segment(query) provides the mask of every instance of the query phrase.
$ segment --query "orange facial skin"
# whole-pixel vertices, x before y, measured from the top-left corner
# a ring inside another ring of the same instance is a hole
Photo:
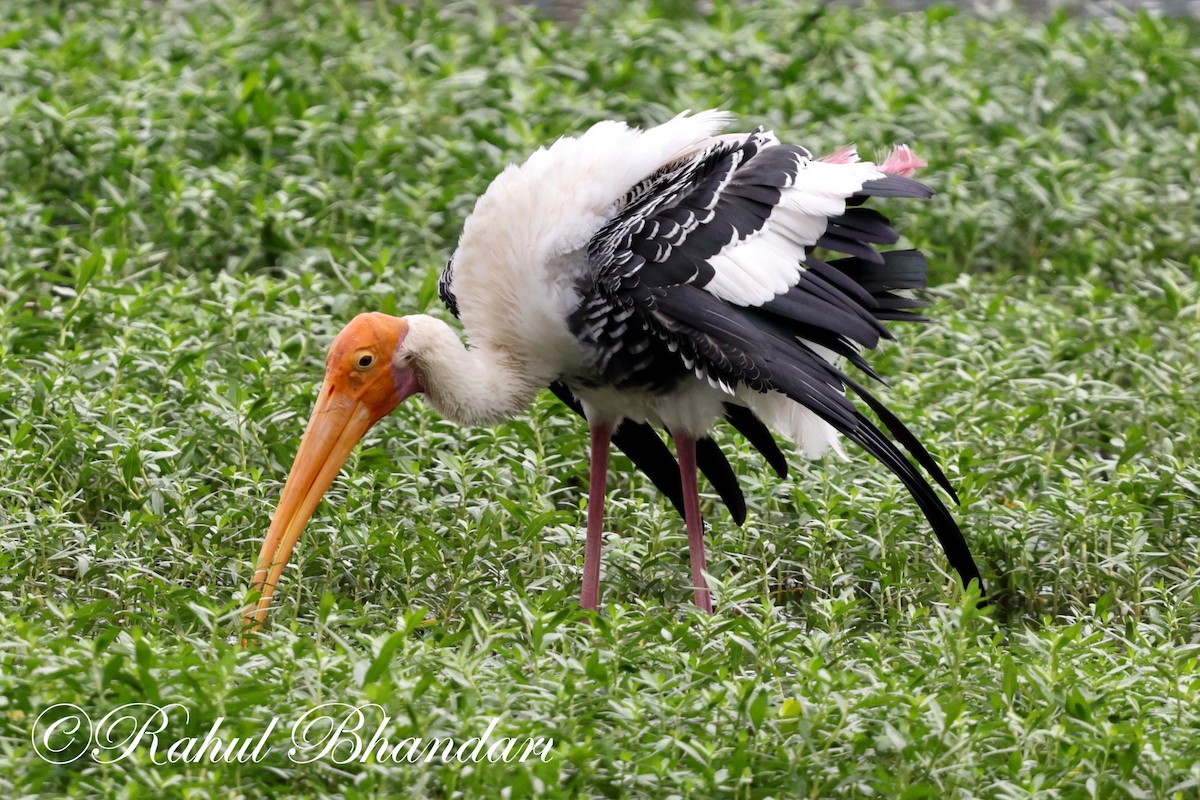
[[[356,444],[374,424],[411,395],[423,391],[420,376],[410,367],[397,366],[393,359],[408,332],[407,321],[380,313],[363,313],[354,318],[334,340],[327,357],[324,381],[262,547],[251,588],[262,592],[255,608],[244,615],[251,630],[259,628],[267,615],[276,586],[295,545],[311,515]]]

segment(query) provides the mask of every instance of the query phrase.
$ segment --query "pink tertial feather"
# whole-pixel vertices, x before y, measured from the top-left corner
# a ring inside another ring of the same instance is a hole
[[[880,167],[880,170],[887,174],[909,177],[917,170],[926,167],[927,163],[919,157],[906,145],[897,145],[892,152]]]
[[[919,157],[906,145],[897,145],[892,151],[884,162],[878,168],[886,174],[910,177],[916,170],[926,167],[927,163]],[[860,160],[855,145],[850,145],[841,148],[828,155],[819,158],[820,161],[835,164],[843,164],[856,163]]]

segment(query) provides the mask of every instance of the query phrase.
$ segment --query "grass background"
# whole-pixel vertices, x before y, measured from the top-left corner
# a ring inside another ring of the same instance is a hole
[[[941,7],[911,16],[765,2],[688,13],[681,3],[608,5],[568,28],[511,10],[337,2],[127,3],[0,4],[0,790],[12,796],[671,797],[1183,798],[1200,796],[1200,196],[1200,25],[1185,19],[971,18]],[[586,431],[550,397],[498,429],[456,429],[413,401],[371,432],[308,526],[262,642],[243,651],[234,636],[256,553],[307,415],[330,336],[358,310],[439,313],[434,284],[474,199],[503,165],[603,117],[647,124],[713,105],[823,152],[853,140],[869,156],[900,140],[916,144],[937,198],[887,207],[897,224],[933,261],[932,326],[904,329],[875,362],[892,383],[883,395],[940,457],[964,501],[956,511],[998,602],[982,616],[961,596],[918,509],[885,469],[866,460],[801,462],[783,483],[724,431],[752,511],[742,529],[708,501],[710,568],[722,609],[710,620],[691,609],[682,524],[622,457],[614,460],[602,616],[591,625],[578,610]],[[31,720],[52,703],[75,702],[95,717],[130,701],[184,704],[170,737],[201,736],[222,716],[226,735],[258,735],[273,714],[284,723],[264,764],[154,765],[145,748],[115,764],[48,765],[30,749]],[[285,727],[322,702],[379,703],[392,718],[390,735],[470,738],[499,714],[501,735],[555,737],[549,764],[291,764]]]

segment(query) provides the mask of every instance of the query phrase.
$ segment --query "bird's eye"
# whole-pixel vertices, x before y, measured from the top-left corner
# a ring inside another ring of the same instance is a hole
[[[367,369],[374,363],[374,356],[369,353],[363,353],[358,356],[356,363],[359,369]]]

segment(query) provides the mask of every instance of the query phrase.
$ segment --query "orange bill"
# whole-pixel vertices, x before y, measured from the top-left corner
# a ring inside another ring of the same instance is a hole
[[[357,317],[335,340],[328,357],[326,376],[259,555],[251,587],[261,593],[255,607],[245,612],[244,620],[251,630],[259,628],[266,618],[277,586],[303,529],[356,444],[373,424],[396,407],[404,399],[422,388],[414,371],[393,367],[393,355],[408,330],[404,320],[380,314],[364,314]]]

